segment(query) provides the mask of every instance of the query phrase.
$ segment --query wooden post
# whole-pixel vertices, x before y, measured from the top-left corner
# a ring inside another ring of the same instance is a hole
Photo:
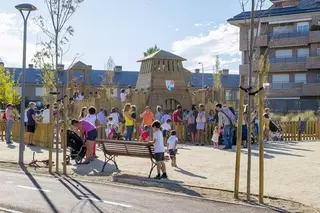
[[[64,114],[63,112],[64,118],[64,127],[63,138],[64,136],[63,145],[63,174],[66,175],[67,173],[67,154],[67,132],[68,126],[67,122],[68,116],[68,105],[69,97],[71,96],[66,96],[63,101],[64,107]],[[66,88],[66,94],[69,94],[70,89],[68,88]]]
[[[48,140],[49,150],[49,173],[52,173],[52,165],[53,167],[52,162],[53,158],[52,153],[53,145],[54,133],[50,131],[48,131],[48,134],[50,134],[50,137],[48,137],[49,141]],[[51,130],[55,129],[53,128],[54,124],[53,111],[53,96],[51,93],[49,97],[50,105],[50,123],[49,127],[50,125],[50,130]]]
[[[259,101],[258,115],[259,117],[259,203],[263,203],[264,195],[264,139],[263,141],[264,136],[263,128],[262,129],[263,123],[263,118],[264,98],[264,90],[263,90],[258,93]],[[263,87],[263,74],[261,73],[259,73],[259,88]]]
[[[244,91],[241,89],[239,89],[240,96],[239,100],[239,104],[237,130],[237,138],[236,157],[235,176],[234,193],[234,197],[237,198],[238,198],[239,192],[240,172],[240,160],[241,152],[242,132],[242,123],[243,119],[244,103]],[[240,79],[240,86],[243,87],[244,87],[244,83],[245,79],[241,74]]]
[[[56,123],[56,138],[55,136],[56,140],[55,142],[56,146],[56,173],[59,173],[59,140],[60,128],[58,128],[59,124],[59,120],[57,120]],[[60,113],[60,104],[57,104],[57,106],[56,113]],[[55,116],[58,118],[61,116]]]

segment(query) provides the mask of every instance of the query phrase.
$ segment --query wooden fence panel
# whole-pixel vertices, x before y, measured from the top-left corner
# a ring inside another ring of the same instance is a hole
[[[5,121],[0,121],[0,139],[1,141],[5,141],[5,135],[6,125]]]
[[[49,148],[49,144],[53,144],[53,135],[54,129],[52,124],[48,124],[40,123],[36,125],[36,128],[33,139],[34,145],[40,147],[45,148]],[[16,121],[13,126],[12,133],[12,138],[15,142],[19,142],[20,140],[20,122],[18,121]],[[27,144],[28,144],[28,134],[25,130],[24,139],[24,143]]]

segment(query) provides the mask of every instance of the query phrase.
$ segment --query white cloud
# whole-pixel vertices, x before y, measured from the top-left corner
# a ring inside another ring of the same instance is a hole
[[[213,22],[205,22],[201,23],[196,23],[192,26],[199,28],[200,27],[209,27],[215,23]]]
[[[20,18],[16,14],[4,13],[0,13],[0,57],[5,64],[5,66],[18,67],[22,67],[22,60],[23,34],[22,36],[23,30],[23,24]],[[36,51],[36,45],[31,43],[27,43],[27,63],[29,63],[33,56]],[[34,25],[31,20],[27,23],[29,28],[28,33],[34,33],[38,32],[37,28]]]
[[[228,24],[222,24],[217,27],[211,27],[214,29],[209,30],[208,34],[202,34],[198,36],[187,37],[183,40],[175,41],[172,45],[172,49],[174,53],[183,57],[189,60],[183,64],[188,69],[192,70],[199,67],[198,62],[203,62],[206,70],[212,70],[212,68],[215,63],[215,56],[220,54],[221,65],[227,65],[230,64],[240,62],[239,45],[239,30],[238,28]],[[235,65],[230,69],[238,69],[237,65]],[[224,68],[223,66],[220,68]]]

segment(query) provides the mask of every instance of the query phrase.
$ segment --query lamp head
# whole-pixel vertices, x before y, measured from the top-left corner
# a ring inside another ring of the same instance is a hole
[[[14,7],[17,8],[15,9],[22,11],[26,11],[28,12],[37,10],[37,9],[34,5],[27,3],[24,3],[20,4]]]

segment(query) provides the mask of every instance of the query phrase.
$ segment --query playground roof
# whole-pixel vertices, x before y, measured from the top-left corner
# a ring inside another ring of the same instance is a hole
[[[130,85],[135,88],[139,73],[138,71],[122,71],[120,72],[114,72],[113,83],[117,85],[122,87]],[[26,68],[26,84],[38,85],[42,85],[41,72],[39,69],[31,68]],[[239,84],[239,74],[229,74],[227,75],[221,75],[221,83],[224,88],[238,88]],[[106,74],[106,70],[91,70],[91,86],[97,86],[101,85],[102,80]],[[202,73],[192,73],[192,83],[194,87],[202,87]],[[213,75],[209,73],[204,73],[204,85],[211,87],[213,86]],[[22,71],[22,68],[8,68],[15,76],[15,80],[20,81],[19,77]],[[60,81],[62,84],[66,84],[66,71],[60,71],[59,74]],[[75,72],[75,76],[80,79],[83,73],[79,72]],[[190,76],[186,76],[186,82],[190,82]]]
[[[143,58],[137,61],[139,62],[146,61],[144,60],[154,59],[169,60],[182,61],[186,61],[186,59],[171,53],[163,50],[160,50]]]

